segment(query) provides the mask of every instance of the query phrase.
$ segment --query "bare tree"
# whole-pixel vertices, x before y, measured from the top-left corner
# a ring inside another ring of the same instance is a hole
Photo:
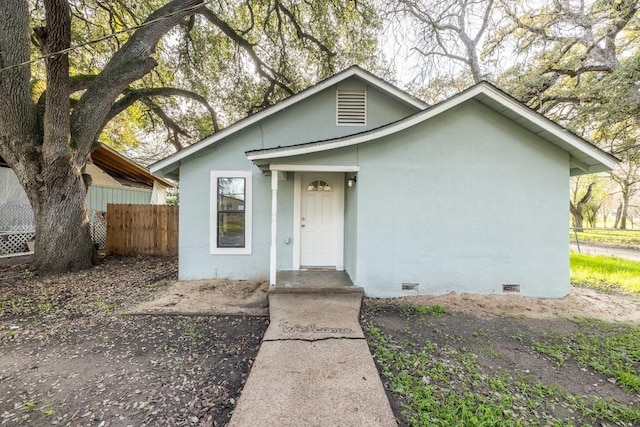
[[[623,229],[627,229],[627,223],[630,207],[630,203],[634,196],[640,193],[640,173],[638,161],[628,161],[621,164],[618,169],[609,174],[610,177],[618,186],[622,201],[619,210],[619,221],[616,221],[617,228]]]
[[[579,200],[575,200],[577,197],[577,190],[574,194],[574,200],[571,200],[570,201],[570,211],[573,217],[573,224],[575,231],[579,232],[583,231],[583,214],[584,208],[591,198],[592,194],[592,189],[595,184],[593,182],[589,184],[585,193]]]
[[[498,82],[511,93],[534,109],[566,125],[623,160],[623,164],[609,176],[618,184],[622,197],[618,226],[622,228],[626,227],[630,196],[636,191],[640,161],[640,104],[638,95],[640,88],[640,34],[637,30],[640,19],[640,4],[637,0],[605,1],[568,0],[542,3],[525,0],[519,2],[503,1],[502,9],[512,21],[498,33],[498,40],[505,40],[511,35],[516,42],[521,62],[502,76]]]
[[[398,37],[402,37],[411,50],[419,56],[418,63],[420,83],[446,78],[451,82],[458,80],[468,83],[476,83],[487,78],[489,74],[484,65],[482,55],[487,33],[495,28],[496,24],[494,0],[400,0],[389,5],[389,18],[395,22]]]

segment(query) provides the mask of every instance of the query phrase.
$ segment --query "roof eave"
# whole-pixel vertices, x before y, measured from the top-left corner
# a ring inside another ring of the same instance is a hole
[[[115,170],[121,170],[123,178],[127,178],[128,175],[131,175],[132,179],[142,179],[157,183],[164,187],[175,187],[174,184],[159,177],[152,175],[148,169],[140,165],[108,146],[101,143],[98,148],[94,150],[94,154],[100,154],[104,161],[109,162],[109,165]]]
[[[206,148],[214,143],[235,133],[263,119],[330,87],[348,78],[355,76],[377,87],[409,105],[421,110],[428,108],[428,104],[410,95],[402,90],[357,66],[352,66],[314,85],[278,102],[271,107],[249,116],[184,149],[149,166],[149,170],[154,174],[159,173],[166,176],[180,167],[180,162],[194,153]]]
[[[568,131],[559,125],[527,107],[518,101],[486,82],[482,82],[462,92],[413,116],[370,132],[352,136],[348,136],[329,141],[286,147],[245,152],[248,160],[255,161],[266,160],[312,153],[335,149],[370,141],[401,131],[416,124],[427,120],[469,100],[475,99],[481,102],[484,97],[490,98],[563,141],[590,158],[597,163],[588,165],[586,173],[594,173],[613,169],[619,163],[618,159]],[[603,167],[595,167],[599,165]]]

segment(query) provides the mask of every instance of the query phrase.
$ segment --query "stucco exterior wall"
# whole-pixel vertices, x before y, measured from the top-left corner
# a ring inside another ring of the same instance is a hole
[[[244,157],[244,148],[250,149],[252,142],[252,133],[245,133],[244,137],[237,140],[232,146],[238,151],[228,149],[232,145],[224,145],[182,165],[180,171],[180,185],[181,189],[180,200],[181,212],[179,220],[179,279],[184,280],[207,278],[226,278],[242,280],[268,277],[269,259],[271,199],[270,177],[266,177]],[[210,176],[211,170],[244,171],[252,171],[252,251],[250,255],[210,255],[210,247],[212,228],[210,206],[211,197],[215,197],[215,188],[212,195]],[[283,199],[283,209],[279,211],[284,222],[287,213]],[[283,184],[282,199],[286,196],[286,184]]]
[[[350,78],[313,96],[303,100],[288,108],[274,114],[255,124],[252,128],[257,131],[253,139],[252,145],[249,149],[261,149],[298,144],[339,137],[375,128],[401,119],[419,111],[386,95],[375,88],[365,84],[357,78]],[[362,90],[367,90],[367,126],[336,126],[336,93],[337,89]],[[234,135],[234,146],[236,136]]]
[[[363,286],[367,295],[377,297],[402,296],[401,283],[419,283],[419,293],[440,294],[449,292],[502,293],[502,284],[519,284],[522,296],[561,297],[569,292],[569,273],[566,205],[569,177],[569,159],[566,153],[475,101],[470,101],[423,123],[383,139],[327,152],[278,159],[273,163],[360,166],[356,188],[345,188],[344,267],[356,285]],[[279,113],[266,122],[238,133],[229,141],[185,161],[180,170],[181,194],[179,277],[183,279],[222,277],[233,279],[267,278],[269,271],[271,204],[270,178],[245,159],[244,151],[270,146],[294,144],[306,135],[306,125],[292,126],[312,112],[296,106],[295,110]],[[252,255],[210,255],[209,250],[211,234],[210,207],[211,193],[209,176],[212,170],[252,170],[253,198]],[[291,269],[293,256],[293,172],[286,181],[279,181],[278,202],[277,269]],[[309,109],[321,108],[312,115],[319,117],[329,111],[335,128],[335,91],[330,90],[320,107],[311,107],[323,97],[310,99]],[[325,139],[339,130],[325,129]]]
[[[367,295],[379,297],[400,295],[402,283],[418,283],[420,293],[439,294],[450,292],[502,293],[502,284],[519,284],[523,295],[542,297],[561,297],[569,293],[569,272],[566,205],[569,177],[568,155],[480,104],[470,102],[396,135],[388,141],[370,142],[359,146],[358,203],[358,246],[356,284],[365,287]]]
[[[269,270],[271,215],[271,176],[266,176],[246,158],[245,151],[308,142],[354,133],[384,125],[416,112],[415,109],[390,98],[373,88],[365,85],[358,79],[352,78],[315,95],[256,124],[233,135],[233,137],[189,158],[180,166],[180,190],[179,279],[184,280],[221,277],[240,280],[259,278],[268,278]],[[210,255],[211,222],[210,202],[211,198],[210,175],[211,170],[251,171],[253,191],[252,255]],[[282,270],[293,269],[293,173],[288,173],[288,179],[279,182],[278,200],[277,269]],[[367,89],[367,127],[336,126],[336,89]],[[356,160],[356,148],[351,148],[348,157],[328,155],[337,161],[347,160],[353,164]],[[325,156],[319,155],[313,159],[318,165],[325,161]],[[355,272],[355,255],[352,251],[351,262]]]

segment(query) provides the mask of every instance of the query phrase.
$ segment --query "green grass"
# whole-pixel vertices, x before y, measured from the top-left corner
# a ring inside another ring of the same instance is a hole
[[[607,229],[603,230],[586,230],[577,233],[579,242],[598,242],[622,244],[635,245],[640,245],[640,230],[626,230]],[[571,241],[575,241],[575,233],[570,229],[570,237]]]
[[[612,290],[621,291],[629,293],[640,293],[640,262],[613,257],[605,256],[593,256],[574,253],[570,253],[571,282],[577,285],[591,287],[601,290]]]
[[[534,425],[575,426],[576,418],[589,425],[604,421],[619,425],[638,425],[640,421],[640,409],[595,397],[577,396],[555,385],[548,385],[529,375],[515,375],[506,371],[489,374],[485,373],[477,360],[477,356],[463,349],[456,349],[449,346],[438,346],[428,341],[421,347],[405,342],[396,342],[384,333],[380,325],[369,323],[365,329],[368,341],[382,373],[390,385],[391,390],[403,403],[402,418],[411,426],[517,426]]]
[[[405,315],[416,314],[423,315],[427,315],[437,317],[450,314],[450,312],[445,308],[439,305],[426,306],[424,305],[413,304],[413,305],[404,306],[402,309]]]
[[[630,392],[640,392],[640,327],[631,324],[619,323],[609,323],[594,319],[576,319],[575,321],[581,328],[581,332],[562,336],[550,336],[543,340],[534,342],[534,347],[538,352],[548,355],[562,365],[569,359],[574,359],[577,364],[583,367],[592,369],[616,381],[621,387]]]

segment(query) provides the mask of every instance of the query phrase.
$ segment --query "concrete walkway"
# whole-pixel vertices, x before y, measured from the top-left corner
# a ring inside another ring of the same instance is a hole
[[[396,422],[358,320],[362,295],[362,289],[352,287],[331,293],[314,290],[283,290],[279,292],[270,292],[269,299],[271,321],[251,371],[229,425],[235,427],[264,426],[398,426]]]

